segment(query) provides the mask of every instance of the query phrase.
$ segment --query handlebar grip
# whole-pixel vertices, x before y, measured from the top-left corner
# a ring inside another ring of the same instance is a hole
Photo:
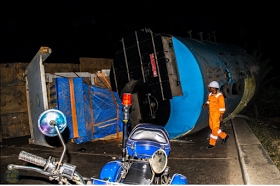
[[[37,156],[33,154],[23,151],[21,151],[18,158],[19,159],[33,164],[43,167],[46,165],[47,161],[47,160],[39,156]]]

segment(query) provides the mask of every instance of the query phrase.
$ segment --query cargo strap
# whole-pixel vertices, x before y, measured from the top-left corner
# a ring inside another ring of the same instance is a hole
[[[70,101],[71,105],[72,119],[73,134],[74,136],[72,137],[76,138],[79,137],[78,130],[77,118],[76,111],[76,107],[75,98],[74,87],[73,78],[69,78],[69,82],[70,94]]]
[[[106,83],[106,86],[109,87],[107,88],[111,90],[111,86],[107,79],[106,78],[104,74],[105,73],[99,72],[97,73],[96,74],[94,78],[94,82],[97,86],[97,83],[98,85],[97,78],[99,78],[98,74],[100,74],[102,78],[103,78]]]

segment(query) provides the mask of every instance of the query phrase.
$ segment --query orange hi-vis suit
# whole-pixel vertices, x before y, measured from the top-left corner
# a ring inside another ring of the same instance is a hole
[[[216,141],[218,138],[219,137],[223,139],[228,135],[226,133],[221,131],[220,126],[220,122],[219,117],[220,119],[220,114],[223,114],[225,111],[225,103],[223,94],[221,92],[217,92],[217,94],[209,93],[208,98],[207,104],[209,105],[209,126],[212,132],[210,136],[209,144],[215,146],[216,142]]]

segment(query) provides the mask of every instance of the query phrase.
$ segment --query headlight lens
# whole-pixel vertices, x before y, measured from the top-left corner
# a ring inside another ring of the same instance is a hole
[[[166,153],[163,149],[158,149],[158,150],[154,152],[152,156],[149,160],[150,165],[153,171],[158,174],[162,173],[165,169],[167,165],[167,161],[168,161]]]

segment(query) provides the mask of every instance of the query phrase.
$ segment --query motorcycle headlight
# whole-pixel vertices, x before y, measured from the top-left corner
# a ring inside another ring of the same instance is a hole
[[[158,174],[162,173],[165,169],[167,165],[167,161],[168,161],[166,153],[163,149],[158,149],[158,150],[154,152],[152,156],[149,160],[150,165],[153,171]]]

